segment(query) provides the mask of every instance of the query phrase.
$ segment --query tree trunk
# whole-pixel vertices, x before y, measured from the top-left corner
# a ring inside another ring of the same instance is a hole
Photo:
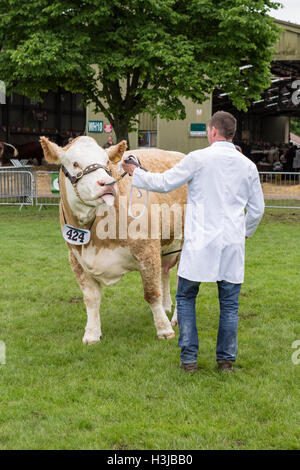
[[[128,149],[130,148],[129,139],[128,126],[121,125],[115,122],[114,129],[116,136],[116,143],[118,143],[123,140],[126,140]]]

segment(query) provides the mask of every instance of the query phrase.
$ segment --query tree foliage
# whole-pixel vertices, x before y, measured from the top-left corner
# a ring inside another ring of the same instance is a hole
[[[294,117],[290,119],[290,131],[300,137],[300,118]]]
[[[28,2],[21,0],[0,0],[0,78],[6,82],[6,89],[32,97],[61,86],[70,91],[82,93],[86,104],[93,103],[96,110],[102,111],[114,128],[118,139],[125,137],[135,124],[138,113],[147,112],[169,119],[185,118],[185,112],[181,97],[189,98],[198,103],[203,102],[215,87],[220,87],[229,94],[236,108],[246,110],[252,99],[258,99],[262,90],[269,85],[272,48],[278,37],[278,29],[267,13],[278,4],[271,0],[136,0],[36,0]],[[243,64],[253,67],[240,69]]]

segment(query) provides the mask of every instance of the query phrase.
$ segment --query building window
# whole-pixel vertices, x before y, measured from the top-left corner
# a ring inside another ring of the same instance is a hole
[[[157,147],[157,117],[153,117],[147,113],[143,113],[139,115],[139,124],[138,139],[138,143],[139,147]]]
[[[143,130],[139,130],[138,137],[138,143],[139,147],[157,147],[157,131]]]

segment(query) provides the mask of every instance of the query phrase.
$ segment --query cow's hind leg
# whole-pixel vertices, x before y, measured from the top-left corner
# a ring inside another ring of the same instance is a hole
[[[72,252],[70,250],[69,255],[70,263],[75,276],[82,290],[87,313],[87,323],[85,329],[85,333],[82,340],[84,344],[93,344],[99,342],[102,335],[101,330],[100,316],[99,313],[101,298],[101,287],[89,274],[85,273],[81,266],[76,259]]]
[[[171,313],[173,302],[172,304],[172,300],[170,292],[170,275],[169,270],[166,274],[162,268],[161,278],[162,298],[163,307],[166,313]]]
[[[140,263],[140,271],[142,279],[144,292],[144,298],[151,308],[153,315],[158,338],[161,339],[165,338],[169,339],[174,338],[175,334],[173,330],[170,322],[165,312],[162,301],[161,286],[161,269],[160,256],[155,256],[155,253],[152,254]]]

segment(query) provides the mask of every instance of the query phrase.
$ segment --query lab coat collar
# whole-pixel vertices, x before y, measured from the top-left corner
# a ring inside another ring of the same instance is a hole
[[[227,141],[223,140],[225,141],[221,140],[223,141],[217,141],[212,144],[211,143],[211,147],[218,146],[229,146],[233,148],[235,148],[235,145],[231,142]]]

